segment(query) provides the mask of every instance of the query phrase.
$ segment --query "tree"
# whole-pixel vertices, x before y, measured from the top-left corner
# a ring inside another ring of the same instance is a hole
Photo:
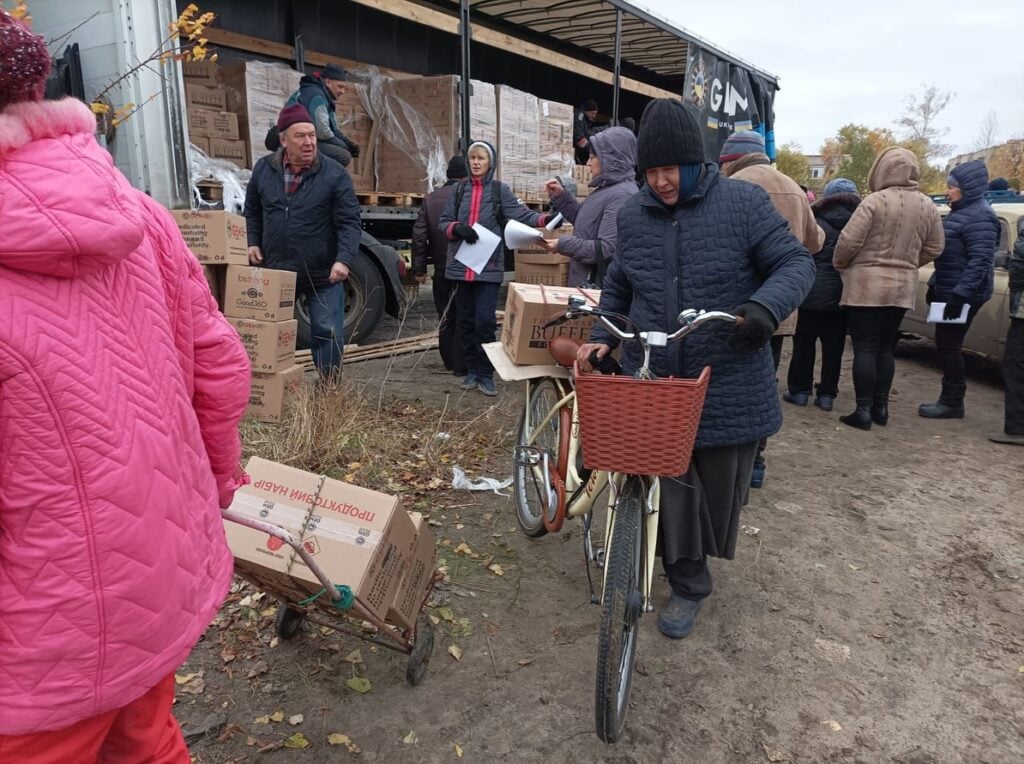
[[[810,180],[810,164],[808,160],[802,153],[799,145],[792,143],[787,143],[778,150],[776,157],[776,166],[778,170],[792,179],[799,184],[807,186]]]
[[[890,130],[883,128],[870,128],[864,125],[849,124],[840,128],[835,137],[826,140],[821,149],[821,153],[826,166],[826,177],[830,179],[837,177],[844,177],[854,182],[862,193],[868,193],[868,177],[875,158],[883,149],[896,143],[895,138]]]
[[[988,163],[990,178],[1003,177],[1010,181],[1012,187],[1019,188],[1024,177],[1024,136],[1009,140],[995,149]]]
[[[927,156],[928,148],[926,144],[920,141],[907,140],[897,144],[912,151],[918,159],[919,167],[919,176],[918,181],[920,192],[927,194],[941,194],[945,192],[947,175],[941,168],[930,163]]]
[[[994,147],[996,145],[999,128],[998,119],[995,110],[990,110],[980,124],[977,134],[972,145],[972,151],[980,151]]]
[[[939,128],[936,123],[939,116],[949,104],[954,96],[951,90],[941,91],[935,84],[927,85],[922,84],[923,92],[919,95],[911,94],[906,99],[905,112],[895,120],[895,124],[903,130],[905,140],[924,147],[927,159],[948,155],[952,147],[941,141],[949,132],[948,128]]]

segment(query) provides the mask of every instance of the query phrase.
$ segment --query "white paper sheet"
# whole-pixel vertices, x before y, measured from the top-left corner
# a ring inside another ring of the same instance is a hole
[[[463,241],[456,254],[455,259],[479,275],[483,271],[493,255],[497,246],[501,241],[500,237],[478,223],[473,226],[473,230],[478,233],[478,241],[472,244]]]
[[[945,320],[943,316],[946,305],[944,302],[933,302],[930,306],[927,321],[929,323],[962,324],[966,323],[970,306],[966,304],[963,307],[959,317],[951,320]]]

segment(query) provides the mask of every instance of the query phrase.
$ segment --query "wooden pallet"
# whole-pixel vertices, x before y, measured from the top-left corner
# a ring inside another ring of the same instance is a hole
[[[356,193],[360,206],[421,206],[424,198],[422,194],[410,194],[375,192],[368,192],[364,193]]]

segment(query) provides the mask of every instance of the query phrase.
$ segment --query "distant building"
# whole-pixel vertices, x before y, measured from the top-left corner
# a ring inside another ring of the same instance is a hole
[[[995,156],[1008,154],[1019,155],[1024,145],[1024,140],[1015,139],[990,147],[976,151],[962,154],[952,157],[947,163],[945,170],[947,174],[955,167],[966,162],[980,159],[989,166]]]
[[[827,168],[823,155],[804,155],[808,162],[809,166],[809,177],[812,187],[816,187],[822,185],[825,179]]]

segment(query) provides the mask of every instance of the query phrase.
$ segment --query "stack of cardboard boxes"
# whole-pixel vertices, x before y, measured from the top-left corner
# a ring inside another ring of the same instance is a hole
[[[461,132],[461,109],[457,75],[387,80],[381,90],[383,102],[372,105],[380,115],[381,122],[375,157],[377,190],[389,193],[427,193],[430,179],[443,178],[448,159],[457,151]],[[484,140],[497,145],[497,117],[494,85],[472,80],[471,133],[474,140]]]
[[[237,265],[227,268],[224,297],[224,313],[230,323],[237,329],[249,356],[252,368],[249,414],[261,421],[275,423],[282,420],[287,403],[304,385],[304,370],[294,362],[298,323],[294,317],[296,274],[292,272]]]
[[[367,193],[375,190],[374,156],[377,133],[375,122],[367,107],[368,99],[367,89],[361,84],[349,83],[346,93],[337,99],[335,106],[336,117],[339,127],[345,136],[360,148],[359,156],[353,159],[348,169],[357,193]]]
[[[495,86],[498,117],[498,163],[497,178],[507,184],[520,198],[530,201],[538,200],[543,180],[540,176],[540,150],[539,146],[540,114],[538,98],[530,94],[504,85]]]
[[[245,141],[241,140],[238,116],[228,110],[227,91],[219,84],[217,64],[206,61],[185,61],[183,65],[189,138],[192,143],[202,149],[208,156],[232,162],[242,168],[247,166],[248,152]]]
[[[292,533],[335,585],[348,585],[358,602],[357,616],[372,616],[405,630],[413,628],[423,603],[435,568],[436,549],[433,534],[420,515],[406,513],[399,498],[255,457],[245,466],[252,483],[238,491],[230,509],[237,514],[276,525]],[[226,520],[224,529],[240,575],[296,603],[322,591],[322,584],[293,549],[275,537]]]
[[[219,307],[223,310],[224,291],[227,268],[232,265],[244,265],[248,263],[245,219],[238,215],[222,211],[206,211],[176,210],[171,213],[181,232],[186,244],[202,265],[213,296]]]
[[[573,165],[573,179],[576,183],[577,187],[577,198],[583,199],[589,196],[589,184],[593,177],[590,168],[586,165]]]
[[[524,284],[542,284],[547,286],[568,287],[569,258],[565,255],[549,252],[539,243],[533,246],[517,248],[515,252],[516,275],[514,281]],[[572,234],[573,228],[568,224],[552,231],[541,230],[547,239],[558,239]]]
[[[256,61],[245,61],[219,66],[219,76],[227,96],[227,109],[239,116],[239,127],[240,137],[245,146],[245,158],[241,166],[252,168],[258,159],[269,153],[264,144],[268,130],[276,124],[279,113],[292,94],[298,89],[301,73],[283,64],[272,64]]]

